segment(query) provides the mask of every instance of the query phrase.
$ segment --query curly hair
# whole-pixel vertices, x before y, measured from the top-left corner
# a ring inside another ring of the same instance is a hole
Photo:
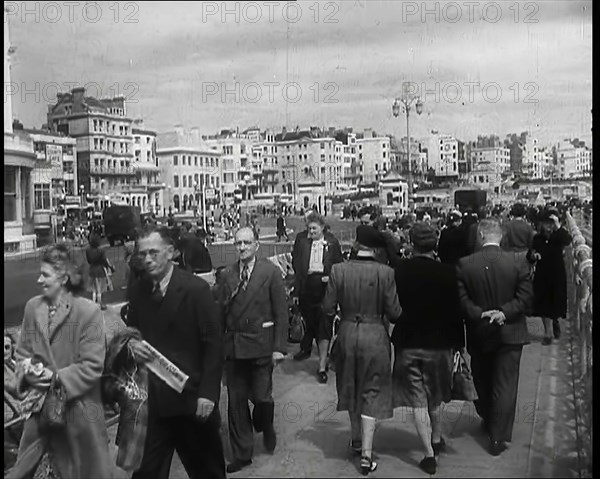
[[[49,245],[44,250],[41,257],[41,262],[49,264],[56,272],[67,276],[67,282],[65,286],[68,291],[74,294],[81,294],[85,289],[85,277],[83,273],[81,265],[76,264],[67,245],[63,243]]]

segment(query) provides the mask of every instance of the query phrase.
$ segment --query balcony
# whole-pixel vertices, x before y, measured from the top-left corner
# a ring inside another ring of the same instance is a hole
[[[269,165],[265,164],[264,166],[263,164],[263,172],[265,173],[274,172],[278,172],[279,170],[280,169],[273,165]]]
[[[91,165],[90,168],[90,173],[93,175],[119,176],[130,176],[136,174],[135,170],[131,167],[117,167],[119,168],[111,167]]]

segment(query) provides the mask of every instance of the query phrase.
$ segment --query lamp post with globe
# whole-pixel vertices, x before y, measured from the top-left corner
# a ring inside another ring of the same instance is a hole
[[[418,115],[421,115],[423,110],[423,103],[420,98],[410,95],[406,93],[402,98],[396,98],[392,106],[392,110],[393,116],[397,118],[400,113],[401,106],[406,115],[407,141],[408,173],[409,210],[412,210],[414,206],[413,189],[412,166],[410,143],[409,122],[409,116],[413,102],[415,105],[415,110]]]

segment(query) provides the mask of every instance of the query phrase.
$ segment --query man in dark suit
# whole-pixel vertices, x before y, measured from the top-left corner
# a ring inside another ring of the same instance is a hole
[[[478,413],[489,436],[491,454],[498,455],[507,448],[512,436],[516,404],[520,362],[523,345],[529,343],[525,312],[529,309],[532,298],[532,286],[526,265],[512,254],[501,249],[502,228],[496,220],[481,220],[478,226],[478,234],[482,245],[479,251],[458,261],[458,284],[462,307],[466,322],[467,348],[471,356],[474,383],[479,397],[475,404]]]
[[[149,397],[148,426],[143,459],[139,470],[133,475],[133,479],[168,478],[173,454],[176,450],[190,478],[225,478],[225,464],[220,433],[220,416],[218,407],[223,366],[223,333],[217,307],[207,282],[173,266],[174,244],[168,228],[149,225],[142,230],[138,240],[138,253],[145,266],[146,274],[144,279],[133,284],[130,294],[130,309],[128,315],[128,325],[139,329],[143,338],[180,369],[189,376],[182,392],[177,392],[152,373],[149,379]],[[140,342],[131,339],[130,344],[136,356],[143,362],[152,358]]]
[[[277,240],[280,243],[283,237],[286,241],[290,241],[289,240],[286,230],[286,224],[285,219],[282,212],[280,212],[277,218],[276,226]]]
[[[225,339],[226,373],[229,403],[228,408],[229,436],[234,460],[227,466],[227,472],[234,473],[252,463],[254,438],[253,428],[263,433],[263,442],[267,452],[273,453],[276,445],[276,436],[273,423],[274,415],[274,404],[272,394],[272,374],[274,365],[284,358],[288,324],[288,307],[282,276],[276,266],[266,259],[257,260],[256,256],[259,246],[257,233],[247,226],[236,232],[235,243],[239,256],[239,261],[220,272],[217,294],[225,317]],[[254,410],[251,418],[248,404],[249,399],[254,403]]]

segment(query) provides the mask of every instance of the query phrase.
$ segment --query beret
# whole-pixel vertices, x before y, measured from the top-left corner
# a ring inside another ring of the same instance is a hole
[[[432,226],[425,222],[418,222],[413,225],[410,231],[410,238],[412,242],[416,247],[420,247],[431,248],[435,247],[438,237],[436,230]]]
[[[450,213],[449,218],[452,221],[457,221],[462,218],[462,214],[458,211],[456,210],[454,210]]]
[[[384,240],[380,232],[373,227],[368,225],[359,225],[356,230],[356,241],[362,245],[368,248],[376,248],[385,246]]]

